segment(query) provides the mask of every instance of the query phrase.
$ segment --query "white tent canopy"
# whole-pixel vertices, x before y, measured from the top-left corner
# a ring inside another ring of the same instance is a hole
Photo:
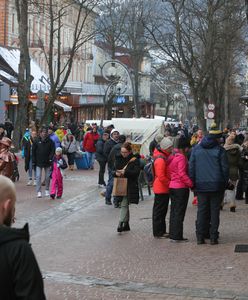
[[[64,110],[64,112],[71,112],[72,108],[72,107],[61,102],[57,100],[55,100],[54,103],[56,105]]]
[[[103,126],[105,127],[111,124],[113,124],[116,129],[121,133],[119,134],[124,134],[131,139],[131,143],[141,145],[140,153],[145,155],[149,155],[149,146],[150,142],[154,139],[155,135],[159,133],[164,133],[164,121],[161,119],[150,119],[142,118],[138,119],[124,118],[114,118],[111,120],[103,120]],[[88,120],[85,122],[91,124],[96,122],[100,126],[101,120]]]

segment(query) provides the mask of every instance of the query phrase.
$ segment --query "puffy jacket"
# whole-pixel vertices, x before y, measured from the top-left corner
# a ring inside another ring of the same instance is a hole
[[[51,166],[52,161],[55,150],[55,147],[53,142],[48,136],[47,138],[43,140],[39,137],[40,138],[37,138],[33,144],[32,151],[32,162],[34,166],[37,166],[41,168]]]
[[[53,134],[49,134],[51,135],[49,136],[52,141],[54,142],[55,148],[55,149],[59,147],[61,147],[61,143],[58,137],[55,133],[51,133]]]
[[[95,146],[100,136],[97,132],[94,132],[90,131],[85,134],[83,142],[83,146],[84,150],[88,152],[95,153],[96,151],[96,146]]]
[[[191,188],[193,187],[193,183],[191,179],[189,178],[188,173],[188,162],[186,156],[180,153],[178,149],[174,149],[174,153],[171,157],[170,164],[169,162],[170,182],[169,187],[174,189],[185,188]]]
[[[153,158],[157,158],[154,162],[154,175],[153,190],[155,194],[165,194],[169,193],[169,189],[170,177],[168,163],[168,158],[171,154],[169,153],[164,150],[159,150],[155,148],[153,156]],[[159,157],[157,156],[162,156],[165,158]]]
[[[199,192],[211,192],[224,191],[227,185],[229,177],[229,170],[227,157],[226,152],[224,148],[220,146],[216,140],[206,135],[202,140],[200,144],[196,145],[193,149],[190,157],[189,166],[189,175],[194,184],[195,190]]]
[[[2,148],[0,152],[0,175],[3,175],[11,179],[13,174],[14,168],[13,162],[15,161],[15,158],[13,154],[7,149]]]

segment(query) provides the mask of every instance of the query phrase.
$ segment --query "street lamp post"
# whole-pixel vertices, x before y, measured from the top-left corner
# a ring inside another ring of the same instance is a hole
[[[134,95],[134,90],[133,81],[129,71],[127,67],[122,63],[118,61],[114,60],[110,60],[105,62],[102,66],[100,64],[99,66],[101,70],[101,74],[104,79],[108,82],[108,85],[104,95],[103,101],[104,107],[104,112],[102,116],[101,123],[101,125],[104,117],[105,119],[106,106],[107,104],[108,110],[108,119],[110,119],[112,114],[112,103],[113,99],[116,95],[120,95],[125,93],[130,83],[132,88],[132,92]]]

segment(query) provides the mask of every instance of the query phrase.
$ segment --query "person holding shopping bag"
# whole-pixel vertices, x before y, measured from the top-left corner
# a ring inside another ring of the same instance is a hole
[[[130,217],[129,212],[129,204],[131,203],[138,204],[139,200],[139,194],[138,179],[140,171],[140,167],[139,158],[133,154],[130,142],[125,142],[121,147],[120,153],[116,155],[115,161],[115,165],[113,173],[114,177],[121,178],[127,178],[127,184],[126,195],[123,196],[120,205],[120,218],[118,227],[116,232],[130,231],[129,221]],[[115,191],[115,185],[114,183],[113,195]],[[116,194],[115,194],[115,196],[121,196]]]

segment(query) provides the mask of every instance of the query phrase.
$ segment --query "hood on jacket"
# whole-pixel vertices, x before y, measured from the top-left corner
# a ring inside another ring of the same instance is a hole
[[[0,246],[6,243],[16,240],[25,240],[29,242],[29,230],[28,223],[26,223],[23,228],[18,229],[5,226],[4,225],[0,226]]]
[[[209,136],[205,136],[202,140],[200,144],[203,148],[207,148],[208,149],[213,148],[219,145],[218,141],[216,139]]]
[[[170,156],[171,153],[170,153],[165,150],[155,148],[153,153],[153,157],[158,157],[156,156],[162,155],[166,157],[166,158]]]

